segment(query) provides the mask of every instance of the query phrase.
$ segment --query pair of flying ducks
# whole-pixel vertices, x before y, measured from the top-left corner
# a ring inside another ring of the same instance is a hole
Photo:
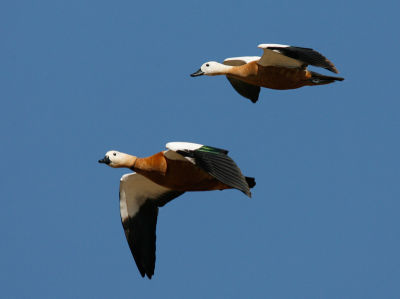
[[[158,209],[177,197],[188,191],[205,191],[231,189],[238,189],[251,198],[250,188],[255,187],[255,178],[245,177],[234,161],[227,155],[229,151],[204,145],[184,142],[171,142],[166,145],[167,150],[145,158],[140,158],[113,150],[106,153],[105,157],[98,161],[114,168],[127,168],[135,172],[122,175],[120,182],[120,210],[123,228],[132,254],[141,275],[150,278],[154,275],[156,244],[156,228]],[[343,78],[323,75],[307,69],[307,65],[321,67],[338,74],[334,65],[322,55],[312,49],[275,44],[262,44],[258,46],[264,50],[263,56],[227,58],[223,63],[211,62],[204,63],[198,71],[190,76],[211,75],[225,75],[236,91],[240,94],[255,103],[258,99],[261,86],[273,89],[293,89],[305,86],[321,85],[343,80]]]

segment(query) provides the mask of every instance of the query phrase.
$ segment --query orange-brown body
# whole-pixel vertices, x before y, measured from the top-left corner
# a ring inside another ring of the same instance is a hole
[[[133,168],[133,170],[158,184],[176,191],[200,191],[217,190],[230,189],[230,187],[222,183],[195,165],[188,161],[182,160],[176,160],[165,158],[163,151],[146,158],[137,158]]]
[[[257,60],[243,65],[234,67],[228,72],[227,76],[230,76],[250,84],[263,87],[282,90],[299,88],[308,85],[321,85],[321,83],[315,83],[311,81],[311,72],[304,68],[294,68],[270,66],[263,67],[265,66],[258,65]]]

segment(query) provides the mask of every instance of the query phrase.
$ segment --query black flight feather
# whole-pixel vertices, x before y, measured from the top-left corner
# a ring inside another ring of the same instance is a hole
[[[271,50],[276,50],[286,56],[303,62],[306,64],[324,68],[335,73],[338,73],[336,67],[324,56],[318,52],[310,48],[297,47],[293,46],[285,47],[274,47],[272,46],[267,48]]]

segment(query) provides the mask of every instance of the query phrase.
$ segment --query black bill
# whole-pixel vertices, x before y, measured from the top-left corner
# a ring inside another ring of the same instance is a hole
[[[193,73],[189,76],[194,77],[204,75],[204,72],[200,69],[194,73]]]

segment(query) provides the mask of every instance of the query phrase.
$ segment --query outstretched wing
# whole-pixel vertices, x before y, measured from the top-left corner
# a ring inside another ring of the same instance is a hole
[[[257,47],[264,49],[264,53],[258,63],[263,66],[273,66],[296,67],[300,67],[306,65],[311,65],[324,68],[335,73],[339,73],[338,72],[334,65],[324,56],[318,52],[310,48],[305,48],[286,45],[274,44],[261,44]]]
[[[250,84],[235,78],[228,75],[226,77],[232,86],[239,94],[255,103],[258,101],[260,91],[260,87],[255,85]]]
[[[158,212],[158,207],[162,206],[171,200],[183,194],[183,192],[174,191],[159,185],[153,182],[141,175],[136,173],[132,173],[121,176],[120,185],[120,206],[121,220],[130,249],[140,273],[143,278],[146,274],[149,279],[154,274],[156,245],[156,228]]]
[[[231,187],[240,190],[251,198],[251,194],[249,186],[241,171],[234,161],[227,155],[228,151],[223,149],[197,144],[182,142],[171,142],[166,145],[169,150],[174,152],[199,167],[214,177],[221,182]],[[168,157],[174,156],[168,151],[164,154]]]

